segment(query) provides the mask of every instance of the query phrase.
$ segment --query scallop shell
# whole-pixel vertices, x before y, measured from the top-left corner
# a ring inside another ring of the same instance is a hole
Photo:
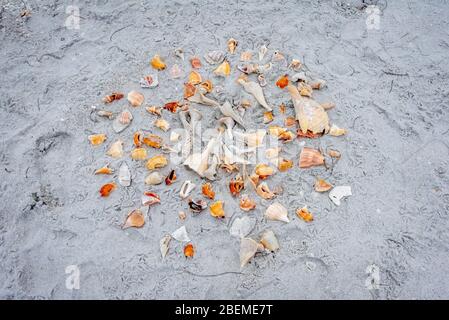
[[[150,74],[150,75],[145,76],[141,79],[140,79],[139,83],[142,89],[143,88],[152,88],[157,87],[159,83],[157,75]]]
[[[227,42],[228,51],[232,54],[234,54],[237,46],[238,45],[238,41],[232,38],[230,38]]]
[[[288,216],[288,212],[286,208],[278,202],[274,202],[276,203],[271,204],[267,209],[264,216],[269,220],[280,221],[288,223],[289,221]]]
[[[131,153],[131,158],[134,160],[145,160],[147,156],[147,152],[146,149],[142,148],[135,148]]]
[[[130,91],[127,96],[127,99],[129,102],[133,107],[137,107],[142,105],[144,101],[144,97],[143,94],[133,90],[134,91]]]
[[[273,231],[271,230],[268,230],[264,231],[261,237],[260,243],[267,249],[273,252],[279,250],[280,246],[279,247],[279,243]]]
[[[153,170],[164,167],[168,164],[168,162],[165,156],[161,155],[157,155],[149,159],[146,164],[146,168],[149,170]]]
[[[189,242],[191,241],[189,237],[185,226],[182,226],[173,232],[171,235],[175,240],[182,242]]]
[[[221,201],[217,201],[213,203],[212,203],[209,208],[210,209],[210,213],[213,217],[218,218],[223,218],[225,217],[225,213],[223,207],[223,202]]]
[[[163,259],[164,258],[165,258],[169,250],[169,244],[172,238],[171,235],[168,234],[161,238],[160,243],[160,251]]]
[[[317,179],[314,185],[314,190],[317,192],[325,192],[329,191],[332,187],[332,185],[323,179]]]
[[[276,196],[275,195],[269,188],[266,182],[261,182],[256,188],[256,193],[261,197],[265,199],[271,199]]]
[[[236,218],[232,224],[232,225],[229,230],[230,234],[235,237],[239,238],[243,238],[250,234],[253,229],[254,229],[256,223],[256,219],[245,216],[241,218]]]
[[[127,166],[126,162],[123,162],[119,168],[118,177],[119,184],[125,187],[126,187],[130,186],[131,182],[131,174],[128,165]]]
[[[159,55],[155,55],[151,60],[151,62],[150,63],[153,68],[160,71],[160,70],[164,70],[166,68],[166,64],[165,63]]]
[[[313,216],[309,211],[307,208],[308,207],[304,207],[300,209],[297,209],[296,212],[297,216],[306,222],[310,222],[313,221]]]
[[[301,152],[299,162],[299,167],[302,168],[308,168],[313,166],[317,166],[324,165],[324,158],[320,151],[308,147],[304,147]]]
[[[259,246],[257,242],[250,238],[242,238],[240,248],[240,267],[243,268],[254,256],[259,248]]]
[[[204,56],[204,58],[209,64],[214,65],[223,62],[224,58],[224,53],[221,51],[211,51]]]
[[[180,193],[181,198],[187,198],[191,192],[195,187],[196,185],[189,180],[186,180],[182,185],[180,189],[179,195]]]
[[[94,135],[90,135],[89,134],[88,139],[92,145],[99,145],[103,143],[107,138],[105,134],[96,134]]]
[[[119,114],[113,122],[113,130],[117,133],[119,133],[126,129],[131,123],[133,119],[133,115],[132,114],[129,110],[126,109]]]
[[[160,197],[155,193],[147,191],[145,191],[141,199],[143,207],[144,206],[150,206],[154,204],[160,203]]]
[[[226,77],[230,75],[231,69],[229,62],[226,60],[225,60],[212,72],[217,76],[221,76]]]
[[[124,229],[131,227],[139,228],[143,226],[145,222],[145,218],[143,213],[142,213],[140,209],[135,209],[128,214],[124,223],[121,228]]]
[[[165,132],[169,130],[170,129],[170,125],[169,122],[164,119],[160,118],[158,118],[154,123],[155,126],[160,129],[164,131]]]
[[[113,158],[121,158],[123,155],[123,141],[119,139],[119,140],[116,141],[111,145],[106,154],[109,156],[110,156]]]
[[[336,186],[330,191],[329,196],[332,201],[338,206],[341,204],[341,199],[352,195],[352,191],[350,186]]]
[[[164,177],[158,172],[157,171],[149,174],[145,179],[145,184],[152,185],[156,185],[160,184],[164,181]]]

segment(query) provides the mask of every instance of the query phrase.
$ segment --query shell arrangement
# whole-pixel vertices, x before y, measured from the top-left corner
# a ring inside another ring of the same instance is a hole
[[[122,228],[140,228],[144,225],[149,207],[156,207],[161,201],[160,196],[152,190],[152,186],[163,184],[168,188],[179,188],[179,198],[170,201],[183,200],[186,210],[178,213],[179,219],[184,220],[191,216],[210,213],[211,219],[226,219],[230,213],[226,212],[226,205],[213,186],[218,176],[226,173],[232,177],[227,183],[226,189],[244,214],[242,218],[234,218],[229,227],[230,235],[240,238],[240,264],[242,268],[261,252],[272,253],[280,249],[281,245],[273,231],[266,228],[261,234],[249,236],[254,228],[255,219],[249,218],[256,207],[255,197],[259,197],[270,203],[262,215],[264,219],[287,223],[291,221],[289,210],[275,199],[283,190],[270,184],[270,177],[277,173],[326,165],[326,157],[340,159],[341,153],[337,150],[322,151],[304,145],[297,159],[287,159],[281,155],[282,149],[300,140],[307,145],[307,139],[317,139],[324,135],[341,136],[346,134],[346,130],[329,123],[328,110],[335,106],[331,102],[319,103],[314,98],[313,91],[325,89],[325,80],[311,77],[304,71],[302,63],[297,59],[288,60],[284,54],[277,50],[271,50],[265,45],[254,51],[240,51],[239,42],[231,38],[226,43],[225,49],[209,51],[202,56],[187,57],[181,47],[172,51],[180,62],[171,66],[166,64],[163,56],[156,54],[149,61],[155,73],[142,76],[139,83],[142,89],[157,92],[159,81],[158,73],[167,72],[172,79],[184,76],[183,67],[188,69],[182,97],[177,101],[168,101],[162,106],[145,106],[145,110],[154,118],[152,125],[159,130],[169,133],[169,142],[154,133],[131,130],[133,119],[132,109],[142,107],[145,102],[145,95],[135,90],[128,93],[113,92],[103,98],[105,106],[126,99],[129,106],[116,114],[107,110],[94,110],[98,116],[111,121],[114,132],[121,133],[121,138],[110,142],[105,156],[116,159],[129,158],[142,164],[149,171],[144,180],[147,189],[141,196],[141,207],[135,208],[124,217]],[[133,181],[130,170],[125,159],[117,169],[106,165],[97,169],[94,175],[111,175],[117,172],[117,181],[111,181],[99,187],[100,196],[106,198],[118,188],[128,188]],[[187,231],[186,226],[182,226],[170,234],[165,234],[160,241],[160,251],[163,259],[169,252],[171,239],[185,243],[183,252],[186,258],[194,258],[196,248]],[[288,66],[288,73],[276,75],[274,88],[285,94],[287,102],[275,107],[265,98],[264,89],[268,84],[267,77],[277,63]],[[352,194],[350,186],[334,186],[317,176],[314,188],[315,192],[329,192],[329,197],[335,205],[340,205],[342,199]],[[235,101],[226,97],[224,86],[213,84],[234,81],[249,98],[242,99],[235,105]],[[245,121],[251,108],[263,108],[263,120],[258,125],[264,129],[248,130]],[[203,145],[198,133],[202,121],[216,124],[215,133]],[[202,185],[197,187],[190,179],[174,184],[182,175],[181,170],[190,170],[202,177]],[[175,130],[163,116],[165,112],[178,114],[183,127],[182,134]],[[297,217],[307,223],[313,223],[314,217],[307,207],[295,208]],[[88,140],[93,147],[107,142],[108,138],[104,133],[88,135]],[[222,115],[221,119],[204,119],[201,108],[216,108]],[[284,126],[269,125],[277,116],[284,117]],[[208,68],[212,71],[213,79],[204,79],[201,71]],[[266,148],[266,139],[273,139],[278,142],[277,146]],[[166,176],[161,174],[160,169],[170,165],[174,167]],[[286,109],[292,105],[296,117],[286,117]],[[123,144],[134,145],[130,155],[124,152]],[[239,64],[232,66],[229,60],[236,55],[240,57]],[[259,163],[253,159],[262,152],[264,161]],[[231,76],[232,69],[240,73],[235,80]],[[176,154],[176,167],[171,161]]]

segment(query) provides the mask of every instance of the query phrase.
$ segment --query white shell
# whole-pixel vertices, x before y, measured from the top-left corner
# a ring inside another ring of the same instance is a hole
[[[341,203],[341,199],[352,195],[352,191],[350,186],[336,186],[330,191],[329,195],[330,199],[334,202],[335,205],[339,206]]]
[[[175,132],[173,130],[170,135],[170,142],[175,142],[179,141],[180,136],[181,135]]]
[[[111,144],[106,154],[114,158],[121,158],[123,155],[123,141],[119,139],[120,140],[118,140]]]
[[[163,259],[167,255],[169,248],[169,244],[172,238],[171,235],[168,234],[161,238],[160,243],[160,251]]]
[[[259,246],[257,242],[250,238],[242,238],[240,248],[240,267],[242,268],[252,259],[259,248]]]
[[[119,184],[125,187],[126,187],[130,186],[131,182],[131,174],[128,165],[125,163],[127,162],[123,162],[120,167],[119,169],[118,178]]]
[[[280,248],[279,243],[273,231],[271,230],[266,230],[262,235],[261,239],[260,241],[265,248],[271,251],[275,251],[279,249]]]
[[[262,88],[258,83],[251,81],[246,81],[242,79],[238,80],[238,81],[243,87],[245,91],[253,95],[259,104],[268,111],[272,111],[272,108],[267,104]]]
[[[284,206],[277,202],[275,202],[268,207],[265,213],[265,217],[270,220],[281,221],[288,223],[289,221],[288,216],[288,212],[286,208]]]
[[[180,65],[174,64],[170,69],[170,75],[172,79],[180,78],[182,75],[182,69],[178,66]]]
[[[182,185],[179,193],[181,197],[181,198],[185,199],[184,198],[188,197],[191,192],[191,191],[197,186],[190,181],[190,180],[186,180]]]
[[[173,232],[171,235],[175,240],[182,242],[189,242],[191,241],[187,233],[186,228],[184,225]]]
[[[219,108],[222,114],[227,117],[231,117],[233,120],[239,124],[244,128],[245,128],[245,126],[243,120],[239,114],[232,108],[232,106],[229,101],[224,101],[226,102],[222,105],[219,105]]]
[[[157,171],[150,173],[145,179],[145,184],[152,185],[157,185],[163,182],[164,178],[158,171]]]
[[[117,133],[119,133],[126,129],[129,126],[133,119],[132,113],[127,109],[125,109],[117,116],[113,122],[113,130]]]
[[[218,64],[224,61],[224,53],[221,51],[212,51],[203,56],[207,62],[212,65]]]
[[[266,45],[265,44],[260,47],[258,55],[259,55],[259,61],[262,61],[264,59],[266,52],[267,54],[268,49]]]
[[[174,54],[182,60],[184,61],[184,50],[181,48],[177,48],[176,50],[175,48]]]
[[[255,219],[251,218],[247,216],[243,216],[242,218],[236,218],[233,223],[229,231],[232,236],[239,238],[243,238],[245,237],[253,230],[256,223]]]
[[[291,81],[293,82],[297,82],[301,80],[301,81],[306,82],[307,82],[307,78],[304,72],[300,72],[295,74],[291,77]]]
[[[140,83],[141,88],[153,88],[157,86],[158,86],[159,83],[157,74],[151,74],[143,78],[141,78],[139,83]]]

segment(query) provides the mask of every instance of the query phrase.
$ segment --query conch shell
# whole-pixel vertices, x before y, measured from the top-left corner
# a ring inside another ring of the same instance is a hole
[[[143,226],[145,222],[145,218],[143,214],[140,209],[135,209],[128,214],[124,223],[121,228],[124,229],[131,227],[139,228]]]
[[[160,173],[156,171],[149,174],[145,179],[145,184],[152,185],[157,185],[161,183],[164,179],[164,178]]]
[[[208,198],[213,200],[215,196],[215,192],[213,191],[211,183],[208,182],[202,185],[202,194]]]
[[[133,119],[133,117],[130,111],[125,109],[125,110],[121,112],[119,116],[113,121],[113,130],[117,133],[119,133],[126,129],[130,124]]]
[[[239,206],[240,204],[240,208],[244,211],[249,211],[255,209],[256,205],[255,201],[250,199],[248,195],[245,194],[241,196]]]
[[[186,180],[182,185],[180,190],[179,195],[184,199],[188,197],[191,192],[195,187],[196,185],[189,180]]]
[[[116,141],[111,145],[106,154],[112,157],[113,158],[121,158],[123,155],[123,141],[119,139],[119,140]]]
[[[150,63],[153,68],[160,71],[160,70],[164,70],[166,67],[166,65],[159,55],[155,55],[152,59]]]
[[[149,159],[146,164],[146,168],[149,170],[154,170],[160,168],[165,167],[168,163],[167,159],[162,155],[158,155]]]
[[[288,223],[289,222],[287,209],[278,202],[274,202],[276,203],[271,204],[267,209],[264,216],[268,219],[271,220],[280,221]]]
[[[197,88],[196,89],[193,95],[187,98],[188,101],[192,102],[209,106],[220,107],[220,104],[216,101],[205,96],[205,93],[208,91],[202,86]]]
[[[229,62],[226,60],[225,60],[212,72],[217,76],[221,76],[226,77],[230,75],[231,69]]]
[[[225,213],[223,209],[223,202],[221,201],[217,201],[213,203],[212,203],[209,208],[210,208],[210,213],[213,217],[218,218],[223,218],[225,217]]]
[[[128,93],[127,98],[130,103],[133,107],[137,107],[141,105],[144,101],[144,97],[143,94],[133,90]]]
[[[107,138],[105,134],[96,134],[92,135],[89,135],[88,139],[92,145],[99,145],[103,143]]]
[[[316,192],[324,192],[329,191],[332,187],[332,185],[323,179],[317,179],[314,185],[314,188]]]
[[[236,122],[244,128],[245,128],[245,126],[243,120],[239,114],[233,109],[229,101],[226,101],[223,105],[219,105],[219,108],[222,114],[227,117],[230,117]]]
[[[263,90],[261,86],[255,82],[251,81],[246,81],[242,79],[239,79],[238,82],[242,85],[246,92],[247,92],[253,95],[259,104],[267,110],[272,112],[272,109],[267,103],[264,96]]]
[[[250,238],[242,238],[240,248],[240,267],[242,268],[253,258],[256,253],[260,248],[258,243],[252,239]]]
[[[264,247],[272,252],[276,251],[280,248],[279,243],[273,231],[271,230],[267,230],[263,232],[260,242]]]
[[[275,195],[269,188],[266,182],[261,182],[256,188],[256,193],[261,197],[265,199],[271,199],[276,196]]]
[[[154,204],[160,203],[160,196],[155,193],[147,191],[145,191],[141,199],[143,207],[144,206],[150,206]]]
[[[238,44],[238,41],[233,38],[230,38],[227,42],[227,46],[230,53],[233,54],[235,53],[236,48]]]
[[[309,130],[313,133],[327,133],[329,130],[329,119],[327,113],[320,104],[319,104],[314,100],[310,98],[304,97],[300,95],[296,87],[292,85],[288,85],[288,90],[290,94],[295,108],[296,118],[299,122],[300,128],[304,134]]]
[[[319,166],[324,164],[324,158],[320,151],[308,147],[304,147],[301,152],[300,154],[299,165],[300,168],[308,168],[314,166]]]

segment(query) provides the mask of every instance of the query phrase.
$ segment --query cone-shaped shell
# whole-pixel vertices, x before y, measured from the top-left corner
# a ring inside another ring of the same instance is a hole
[[[288,216],[288,212],[286,208],[284,206],[277,202],[275,202],[268,207],[265,213],[265,217],[270,220],[286,222],[287,224],[289,221]]]
[[[250,238],[244,238],[241,240],[240,251],[240,267],[242,268],[253,258],[259,247],[258,243],[252,239]]]

